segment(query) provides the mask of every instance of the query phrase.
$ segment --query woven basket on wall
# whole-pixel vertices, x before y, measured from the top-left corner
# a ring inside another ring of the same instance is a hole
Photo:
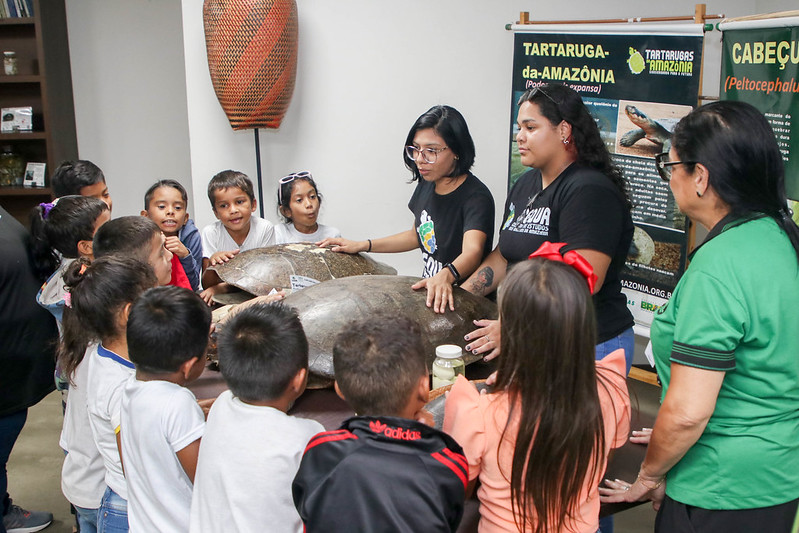
[[[254,128],[278,128],[290,103],[296,77],[298,31],[297,8],[295,0],[204,0],[203,15],[209,68],[214,90],[234,130]]]

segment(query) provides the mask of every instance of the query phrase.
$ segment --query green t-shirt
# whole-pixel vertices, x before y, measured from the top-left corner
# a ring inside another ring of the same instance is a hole
[[[799,265],[796,254],[787,236],[770,217],[734,221],[724,219],[710,234],[707,241],[698,249],[668,303],[659,310],[651,329],[651,337],[658,373],[663,384],[664,398],[669,385],[671,363],[726,372],[714,411],[703,434],[667,475],[667,494],[678,502],[707,509],[740,509],[764,507],[784,503],[799,497]]]

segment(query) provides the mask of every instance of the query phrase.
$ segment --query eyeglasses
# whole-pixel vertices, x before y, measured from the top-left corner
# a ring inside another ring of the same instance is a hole
[[[421,154],[423,160],[427,163],[431,164],[436,162],[438,153],[447,150],[447,146],[439,149],[427,148],[421,149],[414,146],[406,146],[405,149],[406,156],[413,161],[416,161],[419,154]]]
[[[282,204],[282,193],[283,185],[292,182],[297,179],[313,179],[312,174],[308,171],[300,171],[302,172],[293,173],[289,175],[285,176],[279,180],[279,186],[278,190],[279,204],[283,205]]]
[[[669,152],[663,152],[655,156],[656,167],[660,176],[664,181],[669,182],[672,176],[672,166],[682,164],[696,164],[696,161],[669,161]]]

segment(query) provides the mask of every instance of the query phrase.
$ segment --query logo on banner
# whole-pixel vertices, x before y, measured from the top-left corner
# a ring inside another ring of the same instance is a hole
[[[630,57],[628,58],[627,63],[631,72],[636,75],[642,73],[645,69],[646,64],[644,59],[640,52],[630,46],[629,51]]]

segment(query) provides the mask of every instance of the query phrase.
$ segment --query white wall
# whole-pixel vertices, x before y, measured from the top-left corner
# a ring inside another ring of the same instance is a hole
[[[114,216],[138,214],[143,206],[143,195],[147,188],[159,178],[176,178],[190,189],[190,161],[181,11],[178,1],[118,0],[66,0],[70,51],[79,153],[80,158],[92,160],[104,171],[114,203]]]
[[[321,221],[339,227],[345,236],[359,239],[382,236],[408,228],[413,220],[406,206],[413,189],[400,157],[406,133],[416,117],[434,104],[445,103],[457,107],[466,117],[478,150],[474,171],[494,192],[499,219],[505,196],[513,36],[503,26],[517,19],[520,10],[534,10],[530,15],[538,20],[643,16],[693,15],[694,3],[685,0],[635,5],[619,0],[532,4],[527,0],[403,0],[298,0],[300,29],[299,69],[294,97],[281,129],[260,131],[267,217],[275,223],[275,181],[292,170],[312,170],[325,197]],[[204,189],[212,174],[231,167],[255,177],[253,131],[233,132],[213,92],[206,62],[201,0],[162,1],[126,0],[68,0],[74,78],[91,73],[91,82],[75,84],[81,156],[97,160],[108,173],[117,215],[138,212],[141,193],[155,176],[141,167],[141,157],[159,155],[157,165],[166,165],[161,154],[170,153],[178,175],[192,175],[195,219],[200,227],[214,220]],[[787,0],[759,1],[755,7],[745,0],[729,0],[708,5],[707,12],[735,16],[787,9]],[[404,273],[417,275],[421,270],[418,252],[380,256]],[[152,116],[147,102],[170,114],[164,127],[148,127],[142,115]],[[719,32],[711,32],[707,39],[707,56],[717,71]],[[158,80],[167,86],[156,91],[145,75],[147,63],[157,63]],[[704,94],[718,94],[718,73],[706,72]],[[124,96],[116,100],[107,95],[116,93]],[[133,196],[120,198],[119,189]]]

